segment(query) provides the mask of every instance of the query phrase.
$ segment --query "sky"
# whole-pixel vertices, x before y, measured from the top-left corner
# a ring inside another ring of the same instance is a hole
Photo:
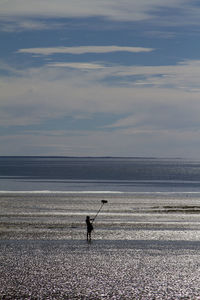
[[[95,156],[119,156],[200,158],[200,2],[191,0],[72,0],[0,0],[0,155]]]

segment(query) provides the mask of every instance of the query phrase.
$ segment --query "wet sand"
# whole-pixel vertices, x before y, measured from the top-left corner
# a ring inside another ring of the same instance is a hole
[[[87,214],[94,215],[98,209],[101,195],[95,196],[49,195],[6,194],[0,196],[0,299],[34,299],[45,300],[50,299],[61,300],[66,299],[94,300],[107,299],[116,300],[191,299],[200,300],[200,230],[199,197],[191,196],[188,203],[188,197],[170,195],[137,195],[129,197],[110,196],[108,204],[96,221],[92,242],[87,244],[86,237],[85,218]]]
[[[0,243],[0,258],[1,262],[0,275],[0,299],[121,299],[200,299],[200,264],[199,260],[200,254],[200,242],[196,241],[136,240],[132,241],[124,240],[96,240],[88,243],[84,240],[16,240],[12,239],[8,240],[3,239]]]

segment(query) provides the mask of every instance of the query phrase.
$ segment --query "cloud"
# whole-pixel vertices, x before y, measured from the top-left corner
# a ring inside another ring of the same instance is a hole
[[[184,132],[188,130],[194,131],[199,131],[200,124],[198,115],[200,111],[200,105],[194,102],[192,102],[193,107],[189,107],[185,100],[181,103],[167,101],[169,102],[157,104],[153,103],[150,105],[146,104],[146,109],[138,106],[136,112],[132,111],[132,114],[130,114],[126,117],[119,118],[119,120],[104,127],[116,130],[123,130],[124,133],[135,132],[144,132],[148,133],[152,132],[171,132],[175,131]]]
[[[124,1],[118,0],[72,0],[74,1],[66,0],[57,0],[56,2],[53,0],[42,0],[38,1],[34,0],[12,0],[12,6],[9,1],[1,1],[0,6],[0,15],[3,17],[42,17],[51,17],[55,18],[64,17],[91,17],[100,16],[115,20],[141,21],[156,18],[158,10],[169,9],[173,10],[178,9],[180,15],[184,15],[185,22],[189,14],[191,22],[193,17],[197,18],[199,11],[197,6],[194,10],[193,4],[185,0],[170,0],[166,1],[160,0],[128,0]]]
[[[43,19],[44,20],[21,18],[8,18],[5,17],[1,18],[1,26],[0,31],[7,32],[13,32],[18,31],[16,32],[27,31],[31,31],[50,30],[54,30],[63,28],[65,26],[61,23],[57,22],[50,21],[52,22],[47,22],[47,20]]]
[[[154,50],[155,49],[150,48],[140,47],[124,47],[112,45],[113,46],[89,46],[69,47],[59,47],[39,48],[33,48],[21,49],[16,52],[20,53],[24,53],[37,54],[43,55],[62,54],[75,54],[96,53],[100,53],[121,52],[129,52],[133,53],[146,52],[150,52]]]
[[[7,133],[0,137],[1,145],[1,154],[27,154],[32,155],[36,154],[79,155],[130,155],[180,155],[187,153],[197,157],[199,147],[200,125],[199,117],[200,111],[200,92],[199,88],[200,68],[200,61],[185,61],[175,66],[135,67],[113,66],[98,68],[94,67],[85,72],[79,64],[74,68],[52,67],[48,65],[38,68],[32,68],[14,72],[13,67],[7,66],[10,74],[6,76],[1,75],[0,87],[1,91],[0,100],[0,122],[1,128],[8,128],[17,135]],[[122,77],[128,74],[144,75],[142,84],[137,84],[137,80],[127,86],[119,85],[105,85],[102,79],[116,74]],[[91,126],[90,130],[82,128],[84,117],[94,119],[98,114],[115,116],[106,125]],[[77,128],[69,129],[66,122],[59,120],[66,120],[67,116],[76,121]],[[6,71],[6,64],[2,66]],[[82,119],[79,124],[80,115]]]
[[[49,67],[66,68],[70,68],[84,70],[92,70],[105,68],[106,67],[102,64],[90,63],[52,63],[48,64]]]
[[[38,68],[33,68],[16,73],[11,76],[2,76],[0,84],[1,93],[0,98],[1,107],[0,116],[0,126],[19,125],[42,124],[48,120],[57,119],[70,115],[74,118],[81,115],[95,114],[100,113],[117,115],[119,120],[114,123],[110,121],[110,128],[139,127],[146,126],[170,128],[185,128],[186,126],[197,127],[199,121],[200,105],[199,100],[200,94],[199,85],[200,71],[200,61],[187,61],[176,66],[134,67],[126,68],[123,66],[114,66],[99,68],[98,64],[75,65],[67,64],[66,68],[56,67],[45,66]],[[138,84],[137,79],[132,83],[128,82],[128,85],[114,85],[104,84],[103,78],[114,77],[116,73],[122,77],[128,74],[144,75],[144,79]],[[89,72],[83,72],[86,68]]]
[[[103,76],[107,76],[107,81],[109,81],[109,75],[111,79],[112,77],[112,82],[114,85],[116,77],[116,83],[119,84],[121,79],[122,85],[123,85],[125,77],[125,83],[131,87],[144,88],[162,88],[170,90],[176,89],[183,90],[194,93],[200,91],[199,85],[200,85],[199,79],[200,73],[200,60],[185,60],[175,65],[161,66],[113,66],[111,71],[108,70],[108,74]]]
[[[183,132],[176,130],[171,131],[158,129],[154,131],[150,130],[141,130],[128,129],[124,130],[118,130],[114,132],[96,131],[88,131],[83,134],[83,131],[72,132],[65,130],[66,131],[50,134],[50,131],[39,131],[33,132],[29,131],[14,135],[0,136],[0,141],[1,145],[0,154],[7,155],[61,155],[84,156],[92,155],[97,156],[109,155],[114,156],[148,156],[167,157],[194,157],[199,158],[199,150],[200,144],[199,140],[200,132],[196,131],[186,130]]]

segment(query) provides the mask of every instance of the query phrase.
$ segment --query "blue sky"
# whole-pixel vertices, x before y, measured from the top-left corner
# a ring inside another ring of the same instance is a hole
[[[83,156],[139,156],[199,158],[200,138],[200,6],[199,1],[185,0],[125,0],[72,0],[14,0],[10,1],[0,0],[0,7],[0,135],[0,155],[50,155]]]

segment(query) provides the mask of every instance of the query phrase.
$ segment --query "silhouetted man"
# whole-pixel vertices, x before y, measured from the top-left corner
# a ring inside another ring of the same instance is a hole
[[[90,219],[90,218],[88,215],[86,218],[87,232],[87,241],[91,241],[91,233],[93,229],[93,226],[91,222],[92,221],[95,219]]]

